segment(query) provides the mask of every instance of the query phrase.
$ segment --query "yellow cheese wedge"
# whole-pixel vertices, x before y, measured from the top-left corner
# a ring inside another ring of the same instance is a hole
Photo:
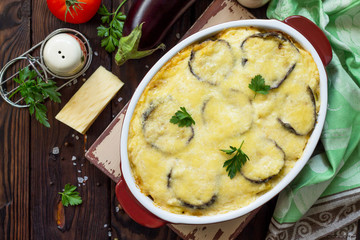
[[[109,102],[111,100],[124,84],[119,78],[101,66],[90,76],[90,77],[68,102],[61,111],[57,114],[55,118],[74,129],[82,134],[84,134]]]

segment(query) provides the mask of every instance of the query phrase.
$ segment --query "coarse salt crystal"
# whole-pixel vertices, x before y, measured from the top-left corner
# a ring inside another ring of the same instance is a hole
[[[77,140],[79,140],[79,136],[76,135],[75,138]]]
[[[94,51],[94,55],[97,56],[98,56],[98,52],[96,51]]]
[[[180,39],[181,36],[180,33],[176,33],[176,38],[179,39]]]
[[[87,181],[88,180],[88,176],[84,176],[84,181]]]
[[[81,177],[77,177],[78,183],[83,183],[84,182],[84,178]]]
[[[52,153],[55,155],[59,154],[59,147],[55,147],[52,149]]]
[[[72,159],[70,160],[75,161],[77,159],[76,156],[72,156]]]
[[[120,210],[120,209],[117,205],[115,208],[116,213],[117,212],[121,211]]]
[[[111,231],[108,232],[108,233],[109,238],[110,237],[112,236]]]
[[[119,97],[118,100],[118,102],[121,102],[123,98],[121,97]]]
[[[75,84],[79,81],[76,79],[75,79],[73,80],[73,84]]]
[[[75,134],[72,134],[72,137],[75,137]]]
[[[144,67],[148,69],[150,67],[148,65],[144,65],[146,66]]]
[[[104,224],[104,228],[107,228],[108,226],[108,224]]]
[[[73,165],[76,166],[77,165],[76,162],[73,162]]]
[[[78,170],[78,173],[81,173],[81,170]]]

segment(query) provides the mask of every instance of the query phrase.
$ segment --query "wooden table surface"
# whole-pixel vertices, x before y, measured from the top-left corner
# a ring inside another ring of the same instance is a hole
[[[85,77],[89,76],[101,65],[110,70],[124,82],[124,86],[93,124],[87,133],[87,138],[53,118],[83,83],[80,78],[78,83],[62,90],[62,104],[47,102],[48,116],[52,128],[47,128],[39,124],[34,117],[30,117],[28,110],[15,108],[0,99],[0,239],[110,239],[179,239],[179,237],[166,226],[158,229],[150,229],[140,226],[129,218],[118,206],[114,191],[115,185],[109,178],[84,158],[84,152],[97,138],[130,98],[139,82],[148,70],[165,52],[159,51],[152,55],[141,60],[131,61],[119,68],[114,62],[114,55],[108,54],[100,45],[101,40],[97,35],[96,27],[101,24],[99,14],[87,23],[78,25],[64,23],[53,16],[48,9],[45,1],[25,0],[18,1],[10,0],[1,0],[0,5],[0,67],[11,59],[18,56],[43,39],[50,33],[59,28],[67,27],[75,29],[87,36],[95,53],[90,67]],[[164,41],[169,50],[191,26],[212,1],[210,0],[197,0],[173,26]],[[264,239],[274,206],[275,199],[266,204],[237,239]],[[83,201],[82,205],[65,209],[65,226],[59,230],[56,219],[57,209],[60,198],[59,193],[67,182],[77,186]],[[116,9],[120,1],[102,0],[109,9]],[[264,18],[266,7],[250,11],[258,18]],[[128,0],[123,9],[127,13],[132,1]],[[53,147],[61,149],[59,154],[52,154]],[[79,184],[79,178],[87,178],[87,182]],[[77,161],[71,161],[75,155]]]

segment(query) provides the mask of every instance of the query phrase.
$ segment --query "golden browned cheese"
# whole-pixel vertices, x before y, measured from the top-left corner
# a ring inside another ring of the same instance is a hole
[[[316,116],[319,109],[319,74],[315,63],[310,54],[288,36],[279,32],[248,27],[250,28],[232,28],[219,33],[211,39],[190,46],[184,49],[166,63],[150,82],[139,99],[130,124],[128,143],[128,153],[133,175],[141,191],[152,199],[158,207],[173,213],[192,215],[212,215],[226,212],[244,207],[275,186],[289,171],[301,156],[316,121]],[[220,150],[233,146],[238,148],[243,141],[242,150],[250,158],[232,180],[223,166],[224,162],[233,157]],[[189,127],[181,127],[170,122],[171,117],[183,106],[196,122]],[[261,75],[271,88],[267,94],[256,93],[248,87],[255,75]]]

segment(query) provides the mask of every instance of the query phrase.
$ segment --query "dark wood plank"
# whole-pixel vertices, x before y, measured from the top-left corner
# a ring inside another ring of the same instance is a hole
[[[12,107],[1,99],[0,102],[0,194],[0,239],[29,239],[29,201],[29,141],[28,137],[29,133],[29,113],[25,110]],[[30,46],[30,31],[29,18],[31,13],[30,4],[30,0],[20,1],[15,2],[10,0],[0,1],[0,9],[2,9],[0,17],[0,64],[2,68],[6,62],[26,51]]]
[[[263,6],[259,8],[255,8],[253,9],[247,8],[248,11],[253,14],[256,18],[261,19],[267,19],[266,12],[266,11],[268,7],[269,3],[268,3]]]
[[[80,77],[76,84],[61,90],[62,98],[62,104],[47,102],[49,120],[51,128],[47,129],[32,119],[31,124],[31,190],[31,202],[30,206],[31,220],[31,239],[105,239],[108,235],[108,230],[105,226],[110,224],[110,180],[84,158],[85,151],[110,122],[111,118],[111,108],[107,107],[97,119],[85,137],[53,118],[57,113],[80,87],[84,83]],[[32,38],[34,42],[39,42],[55,29],[66,27],[78,30],[87,36],[93,48],[99,55],[94,57],[93,61],[85,76],[87,78],[101,65],[109,69],[110,59],[104,51],[100,51],[99,40],[96,35],[96,28],[100,21],[98,16],[86,24],[81,25],[69,24],[63,22],[54,17],[47,8],[43,1],[33,1],[32,28]],[[56,221],[56,212],[60,198],[59,193],[67,182],[79,187],[77,188],[84,202],[79,206],[65,208],[65,226],[59,231]],[[52,154],[52,149],[59,146],[60,154]],[[78,183],[85,177],[89,179],[84,183]],[[75,161],[71,160],[76,157]]]
[[[236,239],[241,240],[262,240],[266,238],[266,236],[272,215],[276,204],[277,198],[276,196],[275,198],[271,200],[266,204],[262,206],[260,210],[257,214],[247,225],[243,230],[238,236]]]

